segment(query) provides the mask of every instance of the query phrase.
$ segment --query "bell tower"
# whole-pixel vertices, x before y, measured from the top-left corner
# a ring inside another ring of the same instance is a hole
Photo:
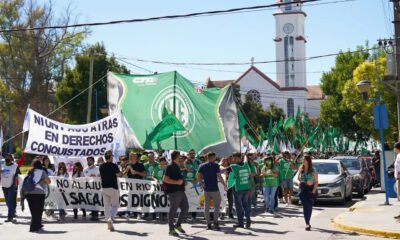
[[[307,84],[306,73],[306,63],[305,59],[306,55],[305,50],[306,41],[305,34],[305,21],[306,13],[302,9],[302,5],[300,0],[277,0],[277,3],[284,4],[273,14],[275,18],[276,36],[274,39],[276,46],[276,69],[277,82],[282,87],[302,87],[306,88]]]

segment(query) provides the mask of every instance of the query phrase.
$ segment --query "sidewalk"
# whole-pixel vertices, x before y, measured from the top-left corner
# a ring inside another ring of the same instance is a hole
[[[352,206],[348,211],[340,214],[333,220],[333,225],[338,229],[347,232],[353,232],[365,235],[380,237],[400,239],[400,221],[393,218],[400,214],[400,202],[395,198],[389,198],[390,206],[384,205],[386,195],[375,190],[366,195],[365,199]]]

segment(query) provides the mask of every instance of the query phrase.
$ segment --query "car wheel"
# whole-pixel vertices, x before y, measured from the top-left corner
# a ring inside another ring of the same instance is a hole
[[[345,206],[347,201],[347,197],[346,196],[347,190],[346,189],[344,190],[343,199],[340,201],[341,205]]]
[[[353,199],[353,195],[351,191],[349,195],[349,196],[346,197],[348,202],[349,200],[351,202]]]
[[[362,186],[361,188],[358,192],[358,196],[359,198],[363,198],[364,196],[364,189]]]

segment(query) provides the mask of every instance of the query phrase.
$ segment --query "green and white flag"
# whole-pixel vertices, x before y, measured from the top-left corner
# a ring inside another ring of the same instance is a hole
[[[195,86],[188,80],[175,71],[148,75],[133,75],[113,73],[108,73],[108,95],[109,109],[111,114],[120,108],[130,128],[129,147],[134,146],[146,149],[174,149],[186,151],[192,148],[199,152],[214,151],[220,156],[225,156],[240,150],[239,126],[236,105],[233,99],[232,87],[228,86],[222,89],[217,88],[203,89],[203,91],[197,91]],[[178,121],[183,126],[184,130],[174,131],[171,137],[164,139],[160,142],[154,139],[147,139],[163,118],[164,107],[170,113],[174,115]]]

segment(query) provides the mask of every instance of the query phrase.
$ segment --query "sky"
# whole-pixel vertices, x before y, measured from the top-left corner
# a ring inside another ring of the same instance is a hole
[[[275,9],[237,14],[190,18],[174,20],[124,24],[92,27],[86,43],[103,42],[109,53],[114,53],[117,58],[124,58],[125,60],[154,72],[163,72],[176,70],[190,80],[196,83],[205,82],[209,77],[213,80],[235,80],[250,67],[249,65],[239,66],[210,66],[196,67],[201,69],[192,69],[175,66],[138,62],[134,59],[142,59],[173,62],[249,62],[252,57],[257,61],[275,60],[275,45],[272,39],[275,37],[275,23],[273,15]],[[307,57],[336,53],[342,50],[353,50],[359,45],[364,45],[368,41],[371,47],[379,38],[388,38],[393,35],[393,25],[391,21],[393,17],[392,4],[387,0],[357,0],[346,2],[339,0],[324,0],[320,2],[303,6],[303,10],[307,15],[305,26],[306,37],[307,41],[306,50]],[[277,0],[184,0],[148,0],[144,1],[130,0],[54,0],[56,11],[60,14],[64,12],[68,4],[71,4],[72,14],[77,17],[77,22],[93,22],[140,18],[215,10],[220,10],[241,7],[272,4]],[[309,86],[319,84],[322,73],[334,66],[335,57],[327,57],[318,59],[307,61],[307,80]],[[275,80],[275,63],[254,65]],[[132,73],[148,74],[148,72],[128,65]]]

